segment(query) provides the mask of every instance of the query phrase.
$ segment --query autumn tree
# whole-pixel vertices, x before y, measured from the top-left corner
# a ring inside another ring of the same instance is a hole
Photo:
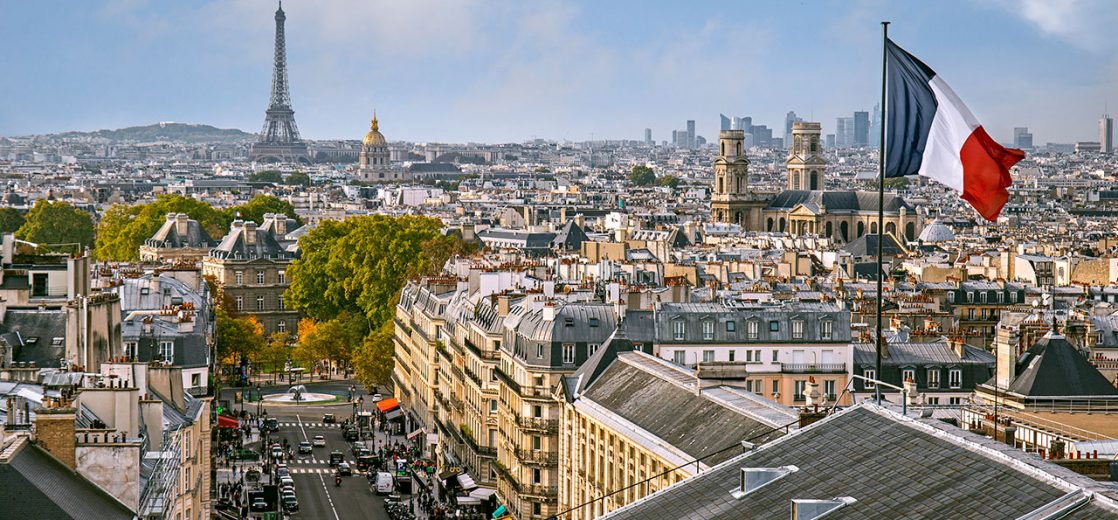
[[[15,233],[17,238],[42,245],[76,245],[78,249],[92,246],[94,241],[94,226],[91,214],[62,201],[47,201],[40,198],[27,214],[24,222]]]
[[[254,316],[240,317],[234,317],[227,312],[224,307],[220,305],[216,307],[216,326],[215,339],[217,351],[216,355],[220,364],[227,366],[238,366],[242,359],[255,359],[264,347],[265,342],[262,325]]]

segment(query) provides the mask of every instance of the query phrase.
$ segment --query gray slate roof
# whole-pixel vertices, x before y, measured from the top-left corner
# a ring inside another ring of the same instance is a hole
[[[825,208],[826,212],[831,214],[842,213],[869,212],[876,212],[878,208],[878,193],[867,191],[786,190],[778,194],[769,204],[768,208],[790,210],[800,204],[804,204],[814,208]],[[915,208],[898,195],[891,193],[885,193],[884,206],[886,212],[896,213],[903,207],[909,212],[913,212]]]
[[[56,368],[60,366],[60,359],[65,355],[66,316],[62,309],[48,309],[41,311],[37,309],[10,309],[5,313],[4,321],[0,326],[0,333],[18,332],[23,345],[16,347],[13,357],[13,362],[35,362],[39,368]],[[55,346],[53,338],[62,338],[61,342]]]
[[[856,519],[973,519],[1016,518],[1031,512],[1075,490],[1104,491],[1110,488],[1042,459],[932,419],[905,418],[898,411],[866,403],[855,406],[767,444],[602,517],[606,519],[702,519],[706,520],[787,519],[792,499],[826,499],[848,496],[857,500],[829,514],[827,520]],[[792,464],[799,469],[739,499],[729,493],[740,485],[741,468],[773,468]],[[1118,519],[1118,508],[1112,500],[1097,497],[1071,518]]]
[[[1113,396],[1118,398],[1118,390],[1061,335],[1048,333],[1019,359],[1017,376],[1009,387],[1009,391],[1026,396],[1063,397],[1088,396]]]
[[[9,463],[0,463],[0,518],[101,520],[130,519],[136,517],[128,508],[107,493],[36,446],[28,444],[20,448]]]
[[[903,366],[910,365],[918,366],[929,365],[989,365],[995,362],[994,355],[982,349],[965,344],[965,355],[962,359],[953,351],[946,341],[936,342],[910,343],[889,343],[888,348],[888,357],[881,358],[883,365]],[[855,365],[873,365],[876,361],[876,345],[871,343],[854,343],[853,360]]]

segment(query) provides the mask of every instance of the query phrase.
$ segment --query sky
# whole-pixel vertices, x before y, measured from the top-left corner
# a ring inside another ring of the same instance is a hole
[[[833,133],[836,118],[872,108],[880,97],[881,20],[891,20],[890,37],[931,66],[958,93],[995,139],[1010,141],[1013,127],[1029,126],[1036,143],[1097,140],[1097,120],[1110,103],[1118,110],[1118,40],[1111,35],[1118,23],[1118,0],[802,0],[798,1],[322,0],[289,0],[284,3],[291,96],[302,136],[313,139],[361,138],[375,108],[382,132],[391,140],[459,142],[519,142],[535,138],[580,141],[590,139],[642,139],[646,127],[659,142],[694,118],[700,136],[717,137],[719,114],[752,116],[755,123],[780,128],[789,110]],[[50,1],[0,0],[0,66],[0,136],[125,127],[165,121],[208,124],[259,132],[270,92],[275,0],[54,0]]]

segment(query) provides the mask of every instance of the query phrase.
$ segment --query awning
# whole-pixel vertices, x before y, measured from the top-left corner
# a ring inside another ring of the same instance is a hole
[[[403,416],[403,412],[398,408],[386,413],[385,418],[388,420],[392,420]]]
[[[462,473],[456,476],[459,484],[464,491],[471,491],[477,488],[477,484],[475,482],[467,473]]]
[[[238,428],[240,425],[238,419],[231,417],[223,415],[217,415],[217,428]]]
[[[410,440],[414,440],[418,435],[425,433],[425,430],[422,428],[418,428],[420,429],[415,430],[408,434],[407,434],[406,438],[410,441]]]
[[[377,407],[382,413],[386,413],[390,411],[399,407],[398,399],[394,398],[389,398],[381,401],[377,402]]]

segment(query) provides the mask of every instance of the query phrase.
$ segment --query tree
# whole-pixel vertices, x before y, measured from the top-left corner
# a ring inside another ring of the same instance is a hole
[[[49,202],[40,198],[28,213],[25,221],[15,233],[18,238],[43,245],[54,244],[76,244],[78,249],[92,246],[94,242],[94,227],[91,215],[62,201]]]
[[[251,182],[256,182],[277,184],[281,184],[283,180],[281,172],[274,170],[264,170],[266,171],[255,172],[250,175],[248,181]]]
[[[286,178],[284,184],[291,186],[309,186],[313,183],[310,178],[306,173],[299,171],[295,171]]]
[[[664,175],[658,179],[658,183],[660,186],[667,187],[674,189],[678,186],[680,182],[679,178],[671,175]]]
[[[906,188],[908,184],[908,177],[891,177],[885,179],[885,188],[893,190]]]
[[[386,322],[366,336],[355,353],[353,363],[357,379],[368,389],[378,385],[388,384],[393,367],[393,346],[394,325],[391,320]]]
[[[630,183],[636,186],[648,186],[654,184],[656,180],[655,174],[651,167],[644,165],[634,165],[629,175],[629,179]]]
[[[0,232],[9,233],[14,233],[24,224],[25,220],[23,214],[17,209],[9,207],[0,208]]]
[[[192,219],[196,220],[211,238],[220,239],[228,229],[228,220],[225,214],[204,202],[176,194],[164,194],[159,196],[152,203],[135,205],[114,204],[103,215],[97,229],[96,246],[96,255],[99,260],[122,261],[133,261],[139,259],[139,248],[145,240],[152,237],[164,223],[168,213],[185,213]]]
[[[260,366],[269,365],[275,382],[275,377],[285,365],[291,352],[288,342],[290,337],[287,333],[281,332],[273,332],[263,344],[253,361]]]
[[[229,314],[220,304],[216,309],[216,327],[215,338],[217,349],[217,358],[220,363],[227,366],[236,366],[243,358],[256,359],[263,348],[265,343],[262,324],[253,316],[243,317],[235,317]]]
[[[293,355],[300,362],[307,365],[312,365],[320,361],[339,363],[349,361],[355,348],[361,344],[363,338],[368,332],[368,324],[360,314],[341,313],[338,318],[316,323],[313,332],[300,336]]]
[[[296,214],[293,206],[289,203],[273,196],[263,195],[257,195],[248,202],[240,205],[231,207],[224,211],[229,222],[238,217],[243,220],[262,224],[264,219],[264,215],[268,213],[283,214],[299,222],[301,221]]]

